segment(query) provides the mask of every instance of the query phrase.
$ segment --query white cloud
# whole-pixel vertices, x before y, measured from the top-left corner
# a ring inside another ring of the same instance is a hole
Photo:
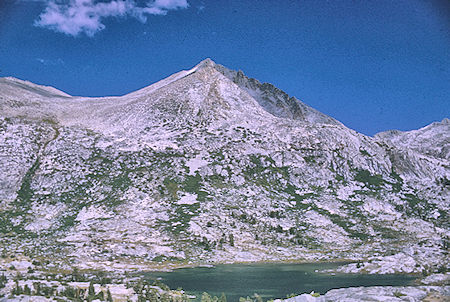
[[[147,0],[144,5],[138,5],[135,0],[111,0],[107,1],[91,0],[45,0],[46,4],[46,8],[35,23],[36,26],[44,27],[59,32],[74,36],[84,33],[89,36],[92,36],[99,31],[106,27],[102,22],[104,18],[113,17],[133,17],[138,19],[142,22],[146,22],[148,15],[165,15],[171,10],[183,9],[189,6],[187,0]]]

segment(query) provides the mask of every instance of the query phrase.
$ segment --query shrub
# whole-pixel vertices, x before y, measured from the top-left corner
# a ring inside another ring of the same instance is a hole
[[[394,296],[398,298],[403,296],[407,296],[406,295],[398,291],[395,291],[393,294]]]

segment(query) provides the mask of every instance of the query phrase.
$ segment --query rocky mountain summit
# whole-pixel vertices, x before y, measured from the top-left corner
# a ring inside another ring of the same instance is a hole
[[[14,256],[30,259],[51,259],[52,265],[59,268],[132,269],[147,269],[165,265],[182,265],[224,262],[274,260],[351,260],[360,262],[343,267],[344,272],[413,272],[448,269],[449,222],[450,132],[448,119],[415,131],[405,132],[391,131],[369,137],[352,130],[273,86],[247,77],[240,71],[232,71],[207,59],[190,70],[182,71],[152,85],[123,96],[96,98],[70,96],[55,89],[12,78],[0,78],[0,249],[6,257]]]

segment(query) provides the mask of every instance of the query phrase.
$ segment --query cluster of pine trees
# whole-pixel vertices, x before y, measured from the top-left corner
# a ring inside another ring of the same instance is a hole
[[[56,286],[49,286],[40,282],[34,282],[31,289],[27,283],[21,287],[17,278],[14,287],[11,291],[11,297],[22,295],[52,297],[56,297],[67,298],[65,300],[76,302],[91,302],[95,300],[110,302],[114,302],[109,288],[96,292],[93,280],[90,281],[88,289],[77,288],[69,286],[65,286],[63,290],[58,290]],[[166,285],[157,280],[152,283],[146,280],[140,280],[132,286],[134,291],[137,295],[137,302],[192,302],[192,297],[186,294],[180,289],[172,290]],[[201,297],[201,302],[228,302],[225,294],[218,296],[214,296],[204,292]],[[264,302],[256,293],[253,297],[240,298],[238,302]],[[0,279],[0,289],[7,281],[5,276],[1,274]],[[131,288],[131,283],[126,286]]]
[[[169,287],[157,280],[152,284],[145,280],[141,280],[133,286],[133,290],[138,296],[138,302],[187,302],[192,301],[189,296],[184,294],[181,289],[175,291],[171,291]]]
[[[53,287],[42,284],[39,282],[33,282],[33,285],[31,289],[26,283],[23,287],[19,285],[19,281],[20,280],[16,279],[14,288],[11,291],[11,296],[25,295],[36,296],[43,296],[48,298],[54,296],[58,295],[57,289]]]
[[[85,301],[90,302],[94,300],[98,300],[102,301],[113,302],[112,296],[108,288],[105,294],[101,289],[97,294],[95,291],[94,284],[91,280],[88,290],[66,286],[63,291],[58,291],[56,287],[48,286],[39,282],[33,282],[33,286],[32,290],[26,283],[23,287],[19,285],[19,281],[17,279],[14,287],[11,291],[11,296],[27,295],[32,296],[43,296],[48,298],[53,297],[66,297],[69,301],[80,302]]]
[[[222,295],[219,297],[215,296],[211,296],[211,295],[207,293],[203,293],[202,297],[201,298],[201,302],[227,302],[227,300],[225,295],[223,292]]]

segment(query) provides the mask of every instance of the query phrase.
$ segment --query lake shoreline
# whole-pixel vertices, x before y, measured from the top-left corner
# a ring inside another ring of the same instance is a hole
[[[294,261],[288,262],[264,262],[221,264],[213,266],[204,266],[186,267],[168,272],[155,271],[139,273],[135,276],[141,276],[147,280],[159,280],[171,288],[181,288],[187,293],[198,297],[204,292],[219,296],[222,292],[233,301],[241,297],[249,296],[256,292],[265,299],[276,299],[294,293],[303,293],[312,291],[323,294],[332,289],[352,287],[392,286],[414,286],[418,284],[419,275],[413,274],[364,274],[334,273],[326,270],[334,269],[347,262],[338,261],[332,262],[321,262],[309,263]]]
[[[183,264],[169,263],[163,263],[144,267],[139,271],[144,272],[170,272],[174,270],[186,268],[205,267],[214,267],[218,265],[230,265],[239,264],[243,265],[264,264],[311,264],[330,263],[334,263],[344,265],[361,262],[362,260],[358,261],[347,259],[326,259],[314,261],[299,259],[291,259],[287,260],[267,260],[245,261],[222,261],[203,263],[205,262],[197,263],[187,263]]]

